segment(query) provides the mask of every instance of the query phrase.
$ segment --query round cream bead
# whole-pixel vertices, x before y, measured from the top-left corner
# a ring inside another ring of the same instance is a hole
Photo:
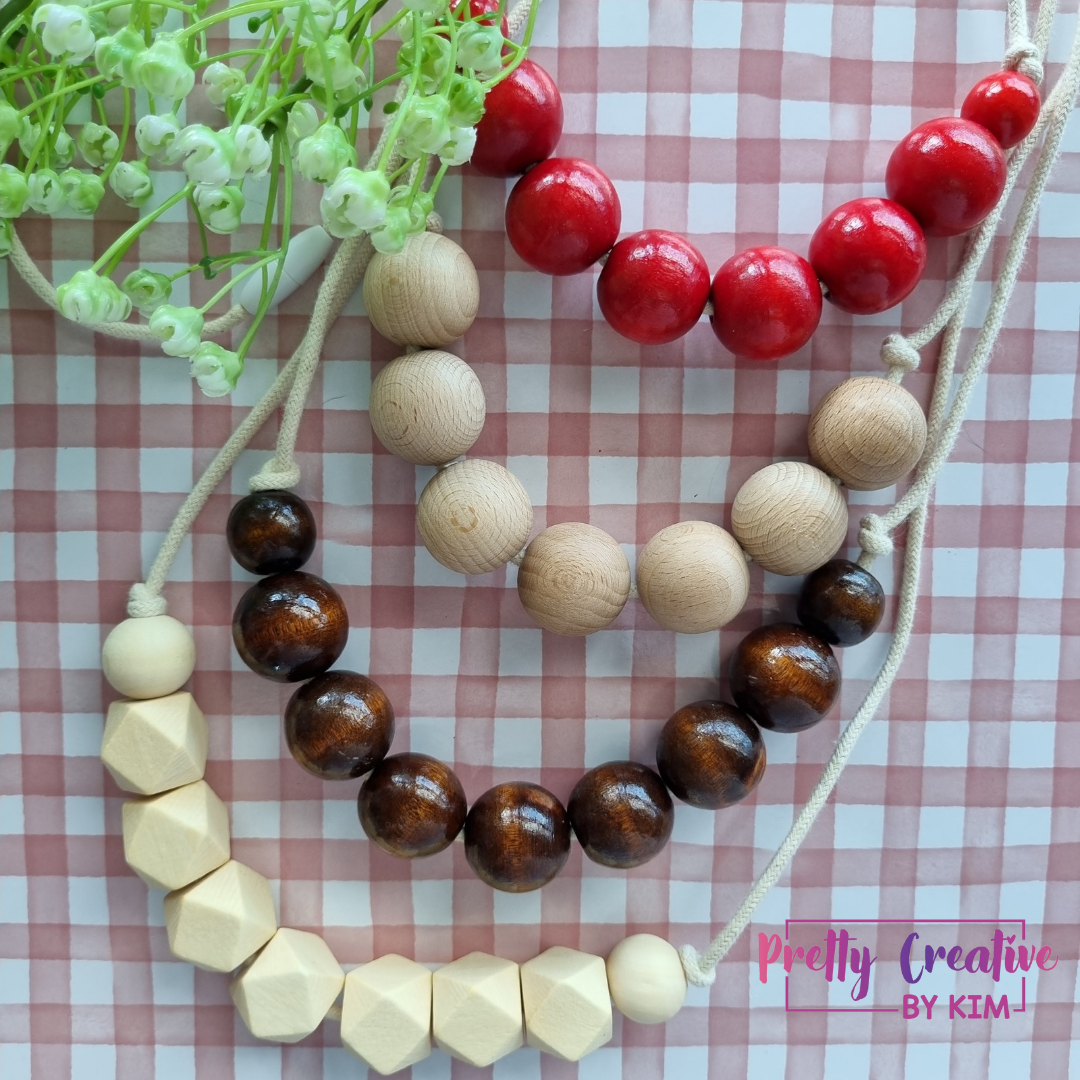
[[[809,421],[808,438],[811,457],[822,469],[841,480],[847,487],[857,490],[874,490],[890,486],[909,472],[921,458],[926,443],[927,431],[925,416],[916,399],[903,387],[884,378],[863,376],[846,380],[832,389],[820,400]]]
[[[591,634],[609,625],[621,612],[628,598],[631,581],[629,562],[617,542],[606,532],[585,523],[569,522],[551,526],[534,538],[527,548],[518,573],[518,594],[524,608],[541,627],[559,634],[579,636]]]
[[[444,566],[462,574],[484,574],[504,565],[525,546],[532,526],[533,508],[522,483],[501,465],[482,459],[468,459],[439,470],[424,488],[417,507],[417,524],[423,542],[433,557]]]
[[[451,461],[468,451],[480,435],[486,415],[485,397],[480,382],[472,368],[457,356],[439,350],[429,350],[397,358],[384,367],[372,383],[369,407],[370,421],[378,439],[390,452],[408,462],[420,465],[440,465]]]
[[[676,1015],[684,1003],[687,990],[685,974],[677,951],[668,941],[651,934],[637,934],[626,938],[616,945],[607,959],[608,986],[615,1005],[629,1020],[645,1024],[663,1023]]]
[[[731,516],[734,535],[751,558],[766,570],[781,575],[806,574],[827,562],[845,540],[848,522],[847,507],[837,485],[822,471],[809,464],[794,462],[777,462],[756,472],[742,485],[733,502]]]
[[[438,234],[426,232],[410,237],[401,253],[393,255],[375,254],[366,271],[363,286],[364,303],[371,322],[382,336],[399,345],[418,345],[436,349],[464,335],[475,319],[479,305],[479,284],[475,269],[467,254],[454,242]]]
[[[736,616],[745,604],[749,589],[749,576],[745,556],[731,535],[717,525],[701,521],[686,521],[664,528],[648,542],[638,558],[637,581],[639,596],[650,615],[665,628],[679,633],[696,634],[716,630]]]
[[[120,693],[129,698],[144,699],[166,696],[179,689],[190,677],[195,667],[195,645],[191,634],[183,624],[166,614],[144,618],[130,618],[114,627],[102,646],[102,665],[106,679]]]

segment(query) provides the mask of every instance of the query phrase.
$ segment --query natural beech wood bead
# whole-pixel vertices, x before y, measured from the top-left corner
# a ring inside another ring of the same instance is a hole
[[[736,538],[751,558],[767,571],[788,576],[808,573],[828,560],[842,544],[847,532],[848,517],[846,504],[837,487],[825,473],[808,464],[796,462],[777,462],[756,472],[742,485],[734,500],[731,513],[732,528]]]
[[[432,1029],[436,1043],[445,1053],[478,1067],[486,1066],[523,1045],[523,1018],[519,969],[516,963],[483,953],[473,952],[436,970],[432,982]]]
[[[729,806],[746,797],[759,783],[766,767],[766,750],[758,728],[742,711],[724,702],[703,700],[683,706],[672,715],[661,730],[656,753],[657,765],[661,777],[674,796],[697,808],[715,810]]]
[[[417,524],[423,542],[433,557],[444,566],[463,574],[484,574],[503,566],[525,546],[532,526],[533,514],[531,503],[522,483],[501,465],[482,459],[468,459],[443,468],[432,477],[423,490],[417,507]]]
[[[540,888],[555,877],[565,864],[569,855],[571,830],[565,809],[556,797],[538,785],[520,782],[498,784],[486,792],[473,804],[466,820],[464,834],[466,855],[470,865],[481,880],[500,891],[525,892]]]
[[[587,524],[573,522],[553,525],[532,540],[525,552],[518,574],[518,594],[523,607],[540,626],[555,633],[580,636],[591,634],[609,625],[622,611],[629,595],[631,580],[629,563],[619,544],[604,531]]]
[[[641,865],[658,855],[670,838],[674,820],[674,811],[671,799],[660,777],[648,767],[633,761],[613,761],[590,769],[576,784],[566,809],[574,832],[586,855],[596,863],[626,870]]]
[[[793,624],[779,623],[757,628],[744,638],[732,655],[729,678],[731,693],[737,705],[762,727],[783,732],[797,732],[817,724],[834,704],[840,688],[840,670],[832,650],[826,642],[802,627]]]
[[[360,789],[358,800],[358,810],[361,824],[368,837],[389,854],[410,858],[435,854],[450,845],[465,824],[467,808],[464,790],[455,773],[443,763],[427,755],[416,753],[404,753],[385,758],[377,764]]]
[[[652,934],[637,934],[626,938],[617,944],[609,955],[606,964],[609,989],[615,1005],[629,1020],[644,1024],[663,1023],[676,1015],[684,1003],[687,989],[685,974],[677,950],[667,941]]]
[[[401,459],[417,465],[440,465],[451,461],[468,451],[480,436],[486,415],[486,403],[482,386],[473,369],[457,356],[439,350],[430,350],[399,357],[382,369],[372,383],[369,406],[370,421],[376,435],[385,448]]]
[[[151,887],[166,890],[177,889],[189,884],[225,863],[230,858],[230,835],[227,809],[221,800],[202,779],[151,798],[127,801],[122,806],[122,826],[125,861]]]
[[[920,405],[907,390],[885,378],[863,376],[846,380],[829,391],[816,406],[809,423],[808,439],[811,456],[820,467],[854,490],[874,490],[890,486],[913,469],[922,456],[927,436],[926,420]]]
[[[421,964],[396,954],[386,954],[349,972],[345,979],[341,1023],[342,1043],[367,1065],[383,1076],[395,1073],[429,1056],[431,1052],[432,972]]]
[[[437,349],[461,337],[471,326],[479,308],[479,283],[475,268],[468,256],[459,246],[445,236],[426,232],[408,238],[404,250],[395,255],[375,254],[365,274],[363,286],[364,303],[371,322],[382,336],[401,346],[414,345]]]
[[[234,504],[227,521],[226,536],[231,555],[244,570],[262,576],[296,570],[305,564],[313,552],[316,540],[316,527],[313,515],[306,502],[294,493],[284,490],[252,492]]]
[[[261,951],[244,966],[231,983],[230,994],[240,1015],[251,1034],[261,1039],[284,1043],[295,1043],[312,1033],[320,1024],[344,985],[344,972],[324,940],[317,934],[281,927]]]
[[[180,890],[171,892],[164,897],[164,912],[169,946],[174,955],[206,970],[227,972],[235,969],[269,940],[278,928],[273,897],[267,879],[244,864],[231,860],[206,876]]]
[[[834,646],[849,646],[858,644],[870,637],[881,621],[885,602],[883,589],[874,575],[854,563],[844,559],[836,559],[825,564],[806,578],[798,600],[797,611],[799,620],[806,628]]]
[[[285,712],[284,725],[286,742],[295,760],[309,771],[325,779],[340,780],[359,777],[370,770],[389,751],[394,731],[394,714],[390,701],[379,686],[360,673],[336,669],[317,676],[294,692]]]
[[[686,521],[664,528],[648,542],[637,560],[637,587],[642,602],[651,616],[665,628],[679,633],[698,634],[713,631],[726,624],[742,610],[749,592],[749,575],[744,555],[731,535],[717,525],[701,521]]]
[[[101,759],[119,786],[127,791],[143,795],[152,795],[197,781],[203,776],[207,754],[208,726],[204,716],[189,692],[179,692],[151,700],[117,701],[110,704],[102,740]]]
[[[611,1040],[613,1018],[604,960],[600,957],[561,946],[556,946],[521,965],[520,973],[527,1042],[529,1046],[568,1061],[577,1061]]]
[[[341,597],[333,587],[317,576],[300,570],[272,576],[252,585],[238,603],[233,620],[233,639],[239,655],[252,670],[266,678],[280,682],[298,682],[322,673],[336,661],[345,647],[349,628],[347,611]]]
[[[170,695],[188,681],[195,667],[195,645],[191,634],[183,624],[166,614],[143,618],[129,618],[112,629],[102,647],[102,666],[106,679],[120,693],[129,698],[147,699]]]

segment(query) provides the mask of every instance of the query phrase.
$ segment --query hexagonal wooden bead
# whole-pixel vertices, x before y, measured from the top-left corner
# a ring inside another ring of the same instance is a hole
[[[340,992],[345,978],[344,972],[323,939],[315,934],[282,927],[259,952],[244,966],[231,983],[230,992],[235,1005],[249,1031],[258,1038],[285,1043],[299,1042],[317,1028]]]
[[[225,863],[230,858],[230,839],[228,813],[224,804],[203,779],[150,798],[126,801],[121,808],[125,860],[131,868],[150,886],[166,890],[182,888]]]
[[[521,984],[518,964],[480,952],[473,952],[439,969],[433,975],[433,1032],[437,1045],[445,1052],[475,1066],[486,1066],[523,1045]]]
[[[272,892],[265,877],[243,864],[230,860],[203,878],[184,888],[170,893],[164,899],[164,909],[169,946],[174,955],[207,970],[226,972],[234,970],[270,939],[278,928]]]
[[[687,990],[685,974],[677,951],[668,941],[651,934],[636,934],[625,938],[614,947],[607,960],[607,975],[609,988],[616,1007],[629,1019],[642,1024],[662,1023],[672,1018],[682,1008]]]
[[[429,1056],[431,1051],[432,972],[423,965],[396,954],[387,954],[350,971],[346,977],[341,1023],[341,1036],[344,1045],[381,1076],[395,1073]]]
[[[166,614],[144,618],[129,618],[112,629],[102,647],[102,666],[106,679],[120,693],[129,698],[146,699],[172,694],[190,678],[195,666],[195,645],[191,634],[183,624]]]
[[[521,966],[521,985],[528,1045],[568,1061],[577,1061],[612,1038],[612,1009],[604,960],[600,957],[557,945]]]
[[[120,787],[124,790],[144,795],[151,795],[193,782],[203,776],[207,751],[208,731],[205,717],[189,692],[179,692],[149,700],[121,700],[110,704],[102,742],[101,759]]]

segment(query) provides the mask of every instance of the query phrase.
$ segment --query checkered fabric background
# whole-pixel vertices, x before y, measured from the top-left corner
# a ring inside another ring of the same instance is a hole
[[[1077,1016],[1080,663],[1080,432],[1074,420],[1080,301],[1080,122],[1074,120],[991,369],[936,493],[916,632],[899,680],[789,872],[759,910],[751,935],[795,918],[1027,918],[1030,938],[1053,944],[1060,963],[1027,986],[1036,1006],[1009,1020],[906,1022],[894,1014],[784,1014],[782,980],[758,983],[746,935],[708,992],[691,988],[686,1008],[665,1027],[616,1023],[614,1041],[575,1067],[524,1050],[481,1072],[436,1053],[412,1072],[416,1078],[836,1078],[859,1077],[1063,1078],[1080,1070]],[[331,1023],[295,1048],[256,1044],[233,1012],[225,979],[169,957],[160,901],[123,863],[119,792],[97,760],[108,689],[99,671],[99,648],[190,484],[301,337],[315,289],[310,283],[265,328],[231,403],[193,393],[185,363],[89,334],[52,316],[12,273],[0,273],[4,413],[0,747],[0,1075],[6,1080],[258,1080],[362,1076]],[[616,181],[626,233],[646,225],[687,232],[714,268],[740,247],[776,241],[803,252],[821,213],[852,196],[878,194],[891,145],[914,124],[951,110],[1003,54],[1004,12],[999,0],[810,3],[750,0],[544,0],[533,56],[558,79],[567,112],[560,152],[594,159]],[[521,961],[556,943],[604,953],[629,931],[703,945],[731,914],[789,826],[888,647],[888,628],[843,655],[844,693],[830,718],[799,737],[767,736],[769,767],[754,798],[716,815],[678,806],[673,841],[657,860],[631,873],[609,872],[573,853],[563,874],[540,893],[496,894],[473,878],[460,847],[414,864],[391,859],[364,840],[355,814],[356,783],[324,784],[297,767],[283,745],[279,718],[289,692],[248,672],[231,650],[230,612],[250,579],[231,564],[222,535],[227,511],[271,448],[272,423],[198,519],[166,589],[172,613],[194,628],[200,661],[191,688],[212,723],[208,780],[230,805],[235,855],[273,880],[283,924],[321,932],[346,966],[392,950],[436,964],[479,948]],[[746,630],[793,613],[795,581],[753,571],[748,608],[723,633],[684,638],[659,630],[633,601],[611,629],[583,641],[541,634],[518,606],[511,570],[465,580],[432,562],[414,532],[414,498],[428,478],[377,445],[364,413],[371,376],[394,352],[370,330],[357,295],[331,334],[300,437],[301,487],[320,523],[320,543],[310,568],[342,589],[353,625],[342,665],[370,673],[390,694],[399,716],[395,744],[451,760],[471,798],[506,778],[539,781],[565,800],[584,767],[629,755],[650,762],[659,726],[679,704],[722,693],[726,657]],[[471,254],[481,277],[481,314],[459,348],[487,390],[488,422],[474,453],[507,463],[536,503],[536,526],[583,519],[612,532],[631,556],[658,529],[686,517],[726,522],[732,496],[749,473],[777,458],[805,457],[807,412],[825,390],[852,372],[877,372],[880,337],[927,317],[958,260],[960,242],[931,241],[927,277],[901,309],[854,321],[828,306],[812,344],[777,366],[733,362],[704,323],[676,345],[639,349],[599,320],[590,275],[555,280],[528,271],[507,246],[501,220],[507,185],[466,171],[448,180],[440,200],[449,233]],[[54,281],[65,280],[131,218],[115,200],[101,220],[21,221],[25,242]],[[198,258],[195,230],[174,212],[141,243],[142,262],[176,269],[176,251]],[[852,518],[894,501],[891,490],[851,496]],[[1075,15],[1055,25],[1052,79],[1074,32]],[[990,295],[985,274],[969,322],[976,327]],[[297,201],[301,224],[317,221],[311,193]],[[925,402],[930,371],[908,381]]]

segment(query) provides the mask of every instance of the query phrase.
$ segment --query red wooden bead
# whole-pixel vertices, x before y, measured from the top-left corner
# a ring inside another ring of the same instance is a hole
[[[515,252],[534,269],[553,275],[571,275],[587,269],[615,244],[621,223],[621,206],[614,186],[606,175],[593,164],[577,158],[552,158],[538,164],[517,182],[508,200],[505,213],[507,235]]]
[[[1021,142],[1035,126],[1042,105],[1038,86],[1027,76],[1015,71],[1000,71],[987,76],[975,84],[965,99],[961,109],[961,118],[980,124],[990,132],[1003,148],[1007,149]]]
[[[818,324],[822,308],[821,288],[810,264],[795,253],[782,248],[766,246],[748,249],[727,260],[717,272],[712,284],[713,313],[711,323],[716,336],[725,347],[738,356],[760,361],[770,361],[794,353],[809,340]]]
[[[435,854],[449,846],[461,830],[466,818],[466,799],[463,787],[453,770],[436,759],[420,753],[404,753],[385,758],[376,765],[362,786],[358,796],[358,810],[361,824],[366,834],[381,848],[391,854],[409,858]]]
[[[948,236],[960,234],[978,225],[991,211],[1002,194],[1006,179],[1006,168],[1002,147],[984,126],[962,118],[944,117],[923,123],[909,133],[894,149],[886,169],[886,187],[889,197],[909,210],[929,236]]]
[[[698,322],[708,298],[710,285],[708,267],[701,253],[682,236],[662,230],[646,230],[623,239],[614,246],[598,279],[597,294],[600,308],[607,322],[621,335],[641,344],[662,344],[681,338]]]
[[[316,526],[311,510],[303,499],[288,490],[272,490],[251,493],[238,501],[231,510],[226,529],[226,538],[233,557],[244,570],[261,576],[299,569],[311,557],[316,541]]]
[[[530,783],[512,782],[497,785],[483,794],[471,807],[465,825],[464,839],[467,859],[474,871],[484,882],[501,891],[524,892],[540,888],[556,876],[568,859],[570,844],[570,824],[565,810],[557,798],[544,788]]]
[[[573,790],[567,808],[571,825],[586,855],[595,862],[615,868],[628,869],[641,865],[658,855],[670,837],[674,821],[673,804],[666,788],[658,775],[646,766],[632,761],[613,761],[591,769],[580,779]]]
[[[563,105],[559,90],[549,74],[535,62],[526,59],[505,79],[490,90],[485,99],[483,116],[476,127],[476,141],[470,164],[486,176],[506,177],[518,174],[551,155],[561,136],[563,124]]]
[[[903,207],[890,200],[868,197],[843,204],[830,213],[817,228],[810,242],[809,261],[827,291],[827,299],[850,314],[866,315],[881,312],[902,301],[917,286],[926,263],[926,245],[923,232],[915,218]]]
[[[840,690],[840,669],[828,644],[801,626],[780,623],[761,627],[748,634],[737,647],[731,659],[729,678],[731,693],[737,705],[762,727],[783,732],[801,731],[819,722],[833,705]]]
[[[282,682],[299,682],[313,677],[329,669],[343,651],[348,635],[348,615],[343,601],[335,589],[319,577],[299,570],[272,576],[252,585],[238,603],[233,620],[233,639],[240,657],[255,672],[271,680]]]
[[[286,742],[295,760],[309,771],[325,779],[340,780],[358,777],[369,771],[389,751],[394,731],[394,715],[390,701],[379,686],[361,674],[345,670],[336,670],[323,673],[300,687],[293,695],[286,709],[284,723]]]

